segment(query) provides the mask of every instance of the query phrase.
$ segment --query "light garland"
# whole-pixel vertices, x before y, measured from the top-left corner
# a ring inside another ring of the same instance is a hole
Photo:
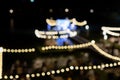
[[[113,36],[120,36],[120,33],[114,32],[112,31],[120,31],[120,28],[116,27],[106,27],[104,26],[100,29],[102,29],[104,34],[102,35],[106,35],[106,33]]]
[[[28,48],[24,49],[9,49],[3,48],[3,52],[14,53],[26,53],[31,52],[35,52],[35,48],[31,48],[27,49]]]
[[[120,31],[120,28],[118,27],[110,27],[102,26],[102,30],[107,30],[116,31]]]
[[[104,33],[106,33],[113,36],[120,36],[120,33],[115,32],[108,30],[104,30]]]
[[[84,70],[99,69],[107,68],[111,67],[120,66],[120,62],[115,62],[113,63],[109,63],[111,64],[106,63],[106,64],[97,65],[89,66],[91,65],[87,66],[71,66],[69,67],[56,70],[52,70],[47,72],[38,73],[34,74],[35,73],[31,74],[27,74],[25,75],[27,79],[28,78],[33,77],[31,78],[36,77],[37,77],[49,75],[58,74],[70,71],[71,70]],[[92,41],[87,43],[76,45],[62,46],[49,46],[40,48],[43,50],[56,49],[72,49],[81,48],[88,47],[92,45],[98,52],[106,57],[107,57],[114,60],[120,61],[120,58],[118,57],[113,56],[107,53],[102,50],[96,45],[94,40],[92,40]],[[13,52],[18,53],[16,52],[20,53],[29,52],[34,52],[35,50],[35,48],[27,49],[10,49],[2,48],[1,46],[0,51],[1,52],[10,52],[15,53]],[[11,75],[7,76],[9,75],[2,75],[1,73],[0,79],[14,79],[14,78],[16,79],[21,78],[19,77],[21,76],[16,74],[15,76]]]
[[[36,29],[35,32],[36,37],[46,39],[51,39],[64,38],[73,37],[77,35],[77,32],[75,31],[68,31],[70,30],[64,31],[40,31]],[[56,36],[59,35],[61,36]]]
[[[74,70],[93,70],[100,69],[101,70],[106,68],[110,68],[118,66],[120,66],[120,62],[116,62],[112,63],[109,63],[97,65],[93,65],[83,66],[72,66],[60,69],[48,71],[46,72],[37,73],[33,73],[29,74],[30,73],[26,74],[25,75],[26,78],[31,78],[43,76],[44,78],[44,76],[48,76],[56,74],[60,74],[66,72],[68,72]],[[2,75],[2,77],[0,77],[0,79],[17,79],[21,77],[20,75],[16,74],[15,76],[11,75],[7,76],[9,75]]]
[[[92,45],[98,52],[106,57],[107,57],[114,60],[120,61],[120,58],[116,56],[113,56],[108,53],[107,53],[101,49],[95,44],[92,44]]]
[[[53,50],[60,49],[58,50],[62,49],[60,50],[69,49],[76,49],[85,48],[90,46],[94,46],[92,47],[95,48],[98,52],[104,56],[113,60],[115,60],[120,61],[120,58],[116,56],[113,56],[108,53],[107,53],[101,49],[96,45],[94,40],[93,40],[90,42],[81,44],[75,45],[61,46],[50,46],[42,47],[41,50],[44,51],[50,50],[53,49]]]
[[[41,50],[45,51],[45,50],[58,49],[73,49],[84,48],[90,46],[91,46],[91,42],[87,42],[89,43],[86,43],[75,45],[62,46],[50,46],[42,47]]]
[[[77,18],[72,18],[74,19],[67,19],[75,25],[82,26],[83,26],[87,24],[87,21],[86,20],[81,22],[79,22],[75,19]],[[51,26],[56,26],[56,20],[50,19],[46,19],[46,23],[50,25]]]
[[[3,47],[0,47],[0,78],[2,77],[2,73],[3,69],[2,71],[3,65]]]

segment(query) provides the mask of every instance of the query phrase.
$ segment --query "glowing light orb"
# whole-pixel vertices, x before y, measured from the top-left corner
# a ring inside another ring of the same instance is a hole
[[[33,3],[34,1],[35,0],[31,0],[29,1]]]
[[[9,12],[10,13],[12,14],[14,12],[13,9],[10,9]]]

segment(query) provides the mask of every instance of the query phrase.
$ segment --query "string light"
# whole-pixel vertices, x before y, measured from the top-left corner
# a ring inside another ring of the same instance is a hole
[[[36,29],[35,32],[36,37],[46,39],[51,39],[64,38],[73,37],[77,35],[77,32],[75,31],[40,31]],[[61,35],[59,36],[56,35]]]
[[[12,79],[13,79],[13,76],[11,74],[9,78]]]
[[[88,66],[90,65],[86,66],[79,66],[81,67],[77,66],[70,66],[69,68],[65,68],[64,70],[64,68],[56,70],[53,70],[45,72],[38,73],[34,74],[35,73],[30,74],[26,74],[26,78],[28,78],[32,77],[32,78],[36,77],[40,77],[40,75],[43,76],[51,75],[56,74],[58,74],[70,71],[71,70],[80,70],[78,69],[83,70],[88,70],[95,69],[93,70],[98,69],[102,69],[100,68],[104,69],[103,68],[105,69],[106,68],[118,66],[120,65],[120,62],[116,62],[112,63],[108,63],[99,65],[94,65]],[[16,76],[10,75],[11,76],[6,75],[2,75],[4,76],[0,78],[1,79],[14,79],[12,78],[18,79],[19,77],[19,75],[14,75]]]
[[[19,75],[15,75],[15,78],[18,79],[19,77]]]
[[[81,22],[79,22],[75,19],[77,18],[72,18],[74,19],[69,19],[70,22],[74,23],[74,25],[81,26],[83,26],[87,24],[87,21],[85,20]],[[56,26],[56,20],[50,19],[46,19],[46,23],[50,25],[51,26]]]
[[[120,31],[120,28],[116,27],[110,27],[102,26],[102,28],[101,28],[106,35],[106,33],[113,36],[120,36],[120,33],[114,32],[112,31]]]
[[[93,46],[93,48],[94,48],[102,55],[113,60],[120,61],[120,58],[116,56],[110,55],[112,54],[107,53],[101,49],[95,44],[95,40],[93,40],[90,42],[77,45],[73,45],[63,46],[50,46],[42,47],[41,50],[44,51],[51,50],[52,49],[56,50],[54,49],[71,49],[84,48],[91,46]]]
[[[75,66],[75,70],[78,70],[80,68],[77,66]]]
[[[61,72],[64,72],[66,70],[62,69],[61,68]]]
[[[53,74],[55,74],[55,71],[53,70],[50,72]]]
[[[92,44],[92,45],[101,55],[105,55],[104,56],[114,60],[120,61],[120,58],[116,56],[113,56],[108,53],[107,53],[101,49],[95,44]]]
[[[2,50],[3,52],[14,53],[26,53],[31,52],[35,52],[35,48],[23,49],[9,49],[3,48],[3,51],[1,48],[0,51]]]
[[[40,77],[40,73],[36,73],[36,76],[39,77]]]
[[[31,74],[31,77],[35,77],[35,74]]]
[[[55,49],[53,50],[58,49],[72,49],[83,48],[91,46],[91,42],[86,43],[74,45],[62,46],[49,46],[43,47],[40,49],[44,51],[48,50]]]
[[[110,27],[102,26],[102,28],[100,29],[105,30],[116,31],[120,31],[120,28],[118,27]]]
[[[73,70],[75,68],[72,66],[70,66],[70,70]]]
[[[49,75],[52,73],[48,72],[45,74]]]

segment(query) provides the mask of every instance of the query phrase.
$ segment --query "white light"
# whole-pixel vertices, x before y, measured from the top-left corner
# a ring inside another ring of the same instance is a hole
[[[106,33],[107,32],[103,31],[103,35],[106,35]]]
[[[69,68],[66,68],[66,71],[69,71]]]
[[[81,65],[80,70],[83,70],[83,66],[82,67]]]
[[[94,44],[95,42],[95,40],[93,40],[90,42]]]
[[[47,75],[50,75],[50,72],[47,72]]]
[[[55,74],[55,71],[53,70],[50,72],[53,74]]]
[[[13,9],[10,9],[9,12],[10,13],[12,14],[14,12]]]
[[[89,25],[86,25],[85,28],[87,30],[89,30]]]
[[[60,72],[60,70],[58,70],[55,72],[59,74]]]
[[[88,69],[92,69],[92,66],[89,66]]]
[[[104,27],[100,28],[108,34],[114,36],[120,36],[120,34],[117,32],[112,32],[115,31],[120,31],[120,28],[116,27],[106,27],[102,26]]]
[[[66,70],[62,69],[61,68],[61,72],[64,72]]]
[[[0,52],[3,52],[3,47],[0,47]]]
[[[70,66],[70,69],[73,70],[75,68],[72,66]]]
[[[107,40],[108,38],[108,36],[106,35],[104,35],[104,40]]]
[[[13,77],[14,76],[10,75],[10,79],[13,79]]]
[[[34,2],[34,0],[30,0],[30,2]]]
[[[39,77],[40,75],[40,73],[36,73],[36,76]]]
[[[3,51],[4,52],[8,51],[4,48]]]
[[[29,78],[31,76],[28,74],[26,74],[26,77]]]
[[[69,9],[67,8],[66,7],[65,12],[69,12]]]
[[[115,66],[117,66],[117,63],[112,64]]]
[[[78,70],[79,68],[80,67],[76,66],[75,69]]]
[[[18,77],[19,79],[19,75],[15,75],[16,80]]]
[[[8,79],[8,76],[6,75],[5,74],[4,79]]]
[[[95,11],[92,9],[90,9],[90,13],[93,13]]]
[[[120,62],[118,62],[118,65],[120,65]]]
[[[85,66],[84,69],[87,70],[88,68],[89,67]]]
[[[43,73],[40,75],[45,76],[45,72],[41,72]]]
[[[101,67],[102,66],[98,65],[97,68],[100,69]]]
[[[109,64],[105,64],[105,67],[109,67]]]
[[[110,67],[114,67],[113,66],[112,62],[111,64],[109,64]]]
[[[94,65],[93,68],[94,69],[98,68]]]
[[[35,74],[31,74],[31,77],[35,77]]]

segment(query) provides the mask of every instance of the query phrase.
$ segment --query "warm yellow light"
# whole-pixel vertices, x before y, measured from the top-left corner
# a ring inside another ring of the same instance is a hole
[[[40,73],[36,73],[36,76],[39,77],[40,75]]]
[[[31,74],[31,77],[35,77],[35,74]]]
[[[26,74],[26,77],[29,78],[30,76],[30,74]]]
[[[45,72],[42,72],[41,75],[44,76],[45,76]]]
[[[8,76],[6,75],[4,75],[4,79],[8,79]]]
[[[50,72],[45,73],[48,75],[50,75]]]
[[[15,78],[18,79],[19,77],[19,75],[15,75]]]
[[[13,79],[14,78],[11,74],[10,77],[10,79]]]

